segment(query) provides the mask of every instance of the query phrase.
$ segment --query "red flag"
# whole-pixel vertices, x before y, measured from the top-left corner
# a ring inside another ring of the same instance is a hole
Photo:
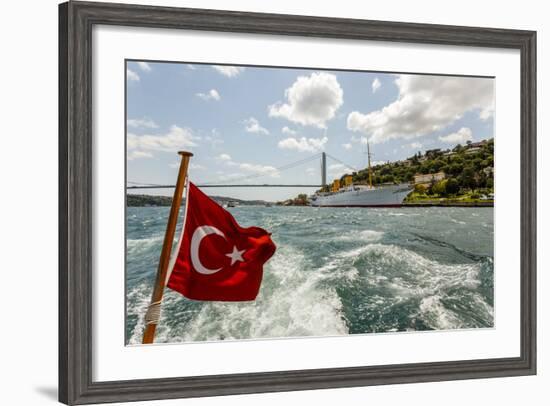
[[[259,290],[263,274],[263,264],[274,254],[276,247],[272,241],[268,232],[258,227],[242,228],[228,211],[224,209],[198,189],[193,183],[189,182],[187,194],[183,234],[180,240],[175,261],[171,273],[168,278],[167,286],[190,299],[217,301],[246,301],[255,299]]]

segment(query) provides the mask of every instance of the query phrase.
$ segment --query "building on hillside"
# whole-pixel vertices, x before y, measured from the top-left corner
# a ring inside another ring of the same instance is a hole
[[[440,172],[428,174],[416,174],[414,177],[414,183],[415,185],[419,185],[430,186],[431,184],[442,180],[445,179],[445,173],[441,171]]]
[[[435,148],[437,149],[426,150],[425,155],[427,157],[431,157],[436,156],[441,154],[441,149],[439,148]]]
[[[471,149],[474,148],[480,148],[487,144],[487,140],[483,140],[479,142],[474,142],[467,144],[467,148]]]
[[[480,147],[469,147],[471,148],[467,149],[465,153],[468,154],[473,154],[478,152],[482,150],[482,148]]]

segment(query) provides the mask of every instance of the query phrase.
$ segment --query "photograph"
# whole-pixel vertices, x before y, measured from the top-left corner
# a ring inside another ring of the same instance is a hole
[[[126,91],[126,253],[125,257],[126,345],[339,336],[355,334],[394,334],[465,329],[490,329],[494,327],[494,221],[495,77],[443,75],[431,72],[376,72],[304,67],[249,66],[206,63],[126,59],[125,63]]]

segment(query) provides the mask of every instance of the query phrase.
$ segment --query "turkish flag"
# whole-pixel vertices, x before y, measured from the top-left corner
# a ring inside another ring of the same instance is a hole
[[[258,227],[242,228],[236,221],[231,214],[207,196],[192,183],[188,182],[183,233],[180,239],[172,270],[168,277],[167,286],[190,299],[214,301],[247,301],[254,300],[258,294],[263,274],[263,265],[274,254],[276,247],[272,241],[268,232]]]

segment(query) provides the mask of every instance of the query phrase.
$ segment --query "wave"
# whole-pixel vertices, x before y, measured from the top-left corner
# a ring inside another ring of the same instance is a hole
[[[478,249],[471,244],[472,235],[486,236],[480,243],[491,241],[485,234],[468,234],[467,239],[451,238],[439,231],[444,220],[451,227],[456,227],[452,218],[421,224],[407,215],[388,218],[386,211],[358,211],[351,217],[347,211],[317,211],[314,218],[306,212],[293,213],[286,210],[278,216],[273,211],[243,213],[250,224],[261,224],[271,231],[278,247],[275,255],[264,267],[264,277],[258,298],[254,302],[232,303],[191,301],[170,290],[165,291],[160,322],[157,329],[156,342],[208,341],[307,336],[333,336],[349,334],[487,327],[493,326],[493,261],[491,256],[471,253]],[[163,236],[163,226],[140,238],[145,230],[136,228],[127,242],[128,264],[127,323],[126,336],[129,344],[140,344],[144,326],[143,318],[149,302]],[[477,233],[486,233],[480,222],[473,222],[467,226]],[[471,221],[464,214],[459,221]],[[442,240],[423,235],[431,233]],[[491,253],[485,247],[480,252]]]
[[[323,285],[323,281],[332,275],[308,270],[307,260],[300,251],[287,246],[279,247],[279,255],[275,256],[266,267],[263,281],[259,296],[254,302],[233,303],[215,302],[195,302],[185,299],[175,292],[167,292],[163,302],[163,309],[156,337],[156,342],[204,341],[283,337],[343,335],[348,333],[342,314],[342,304],[336,291]],[[139,318],[128,340],[131,345],[139,343],[143,332],[143,316],[147,307],[150,290],[141,285],[133,289],[128,301],[130,308],[128,314]]]
[[[347,233],[335,238],[336,240],[343,241],[357,241],[370,242],[377,241],[381,240],[384,235],[384,232],[373,230],[353,230]]]
[[[145,249],[157,245],[163,241],[163,235],[158,235],[153,237],[138,239],[127,239],[126,241],[127,249],[138,249],[136,250]]]

